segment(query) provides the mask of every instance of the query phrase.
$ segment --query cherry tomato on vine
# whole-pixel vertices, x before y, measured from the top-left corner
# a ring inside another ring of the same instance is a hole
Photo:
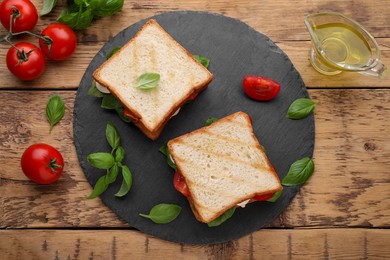
[[[42,74],[45,69],[45,58],[43,54],[39,48],[33,44],[26,42],[22,42],[16,44],[8,50],[6,57],[6,63],[9,70],[17,77],[22,80],[33,80],[37,78]]]
[[[274,80],[273,79],[259,76],[245,76],[243,82],[243,87],[246,94],[253,99],[258,100],[266,101],[274,99],[278,94],[280,90],[280,84]]]
[[[27,0],[3,0],[0,5],[0,20],[3,26],[8,30],[10,30],[11,21],[12,19],[12,32],[30,31],[34,28],[38,20],[38,16],[37,9],[31,1]]]
[[[77,44],[77,40],[76,36],[74,32],[71,28],[66,25],[60,23],[56,23],[48,26],[42,31],[41,36],[44,38],[40,38],[39,43],[41,49],[45,56],[52,60],[63,60],[67,58],[72,55],[76,48]]]
[[[27,148],[23,154],[21,160],[21,166],[24,173],[27,177],[37,183],[42,184],[49,184],[55,182],[61,175],[63,171],[64,167],[64,161],[62,156],[60,152],[53,147],[47,144],[40,143],[34,144]]]

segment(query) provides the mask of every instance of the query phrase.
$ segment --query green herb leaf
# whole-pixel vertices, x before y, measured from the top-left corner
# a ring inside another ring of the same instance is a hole
[[[96,86],[96,82],[94,81],[93,81],[87,93],[88,97],[89,96],[99,97],[100,98],[105,96],[106,94],[103,93],[98,90]]]
[[[292,103],[288,109],[287,113],[287,117],[291,119],[302,119],[306,117],[313,112],[316,106],[316,105],[311,99],[307,98],[299,98]]]
[[[50,125],[50,133],[55,124],[56,124],[62,119],[65,113],[65,105],[62,99],[58,94],[55,94],[50,97],[46,107],[46,112],[47,120],[49,121]]]
[[[119,168],[117,164],[114,164],[111,168],[107,170],[106,179],[106,183],[109,184],[114,183],[117,177],[119,170]]]
[[[215,227],[220,225],[233,216],[233,215],[235,211],[236,207],[232,207],[223,214],[214,220],[206,224],[210,227]]]
[[[101,194],[107,189],[108,185],[106,182],[106,175],[105,175],[101,177],[100,177],[96,183],[92,192],[87,198],[87,199],[91,199],[95,198]]]
[[[119,191],[114,195],[117,197],[122,197],[126,195],[130,190],[132,185],[132,175],[128,167],[124,165],[122,165],[122,173],[123,179],[122,184]]]
[[[91,9],[88,9],[84,10],[82,5],[81,5],[77,8],[79,8],[77,12],[71,12],[67,11],[63,12],[59,18],[57,20],[58,22],[63,23],[67,25],[74,30],[82,30],[87,28],[91,23],[93,19],[93,14]],[[76,9],[76,7],[73,7],[73,9]]]
[[[112,148],[113,150],[117,148],[120,144],[120,137],[118,132],[116,128],[113,124],[109,123],[108,123],[106,127],[106,138],[108,142]]]
[[[124,0],[90,0],[89,3],[91,9],[92,9],[94,16],[96,16],[100,17],[112,15],[117,12],[121,10],[124,4]]]
[[[167,164],[172,168],[175,170],[177,169],[176,165],[175,164],[172,160],[171,156],[170,156],[167,144],[166,142],[164,145],[160,147],[159,151],[164,154],[167,158]]]
[[[311,158],[307,157],[305,157],[299,160],[298,160],[292,164],[287,174],[283,179],[282,181],[282,185],[287,186],[291,186],[300,185],[304,183],[310,178],[314,171],[314,163]]]
[[[157,87],[158,83],[160,79],[160,74],[156,73],[143,73],[138,79],[136,87],[137,87],[143,90],[149,90],[154,88]]]
[[[101,107],[105,109],[115,109],[120,106],[122,106],[122,105],[113,95],[109,94],[107,95],[105,95],[102,99]]]
[[[88,161],[93,167],[101,169],[110,169],[115,163],[114,157],[109,153],[99,152],[97,153],[93,153],[88,155],[87,158]]]
[[[41,16],[43,16],[49,14],[57,4],[57,0],[43,0],[42,8],[39,14]]]
[[[208,68],[210,63],[210,59],[207,58],[207,57],[199,55],[193,55],[194,58],[198,61],[206,68]]]
[[[124,115],[124,107],[121,105],[120,107],[116,107],[115,110],[119,116],[122,121],[126,123],[128,123],[132,122],[131,119]]]
[[[275,202],[282,194],[283,190],[281,190],[277,192],[273,195],[273,197],[269,198],[271,199],[269,199],[265,201],[271,202]]]
[[[111,50],[111,51],[106,57],[106,59],[108,59],[112,57],[115,53],[121,49],[121,46],[120,46],[118,47],[117,47]]]
[[[165,224],[169,223],[178,217],[181,211],[181,207],[177,205],[173,204],[166,204],[162,203],[157,205],[152,208],[149,214],[144,214],[140,213],[139,215],[143,217],[151,219],[154,223],[161,224]]]
[[[208,118],[204,124],[204,126],[208,126],[217,121],[218,121],[218,118],[212,117],[209,118],[209,120]]]
[[[118,148],[116,150],[116,155],[115,159],[117,163],[121,163],[123,161],[125,154],[124,148],[120,146],[118,146]]]

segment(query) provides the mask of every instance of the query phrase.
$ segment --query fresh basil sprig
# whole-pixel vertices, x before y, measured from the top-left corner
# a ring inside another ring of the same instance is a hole
[[[297,99],[292,103],[288,109],[287,114],[286,116],[291,119],[302,119],[306,117],[313,112],[316,106],[316,102],[315,104],[311,99],[307,98],[300,98],[298,99]]]
[[[100,17],[112,15],[122,9],[124,4],[124,0],[109,0],[111,1],[103,0],[77,0],[73,1],[69,1],[70,5],[62,11],[60,17],[56,20],[67,25],[71,28],[75,30],[82,30],[87,28],[91,24],[92,20]],[[41,15],[45,15],[51,12],[56,5],[58,0],[45,0],[42,8]]]
[[[115,182],[120,168],[123,177],[122,184],[119,190],[115,195],[117,197],[121,197],[126,195],[130,191],[132,184],[132,175],[129,169],[123,162],[125,156],[125,152],[122,146],[120,146],[120,136],[116,128],[112,123],[108,123],[106,127],[106,138],[112,149],[111,153],[103,152],[93,153],[88,155],[87,160],[93,167],[106,170],[106,174],[98,179],[91,194],[88,197],[88,199],[93,199],[105,192],[107,188],[110,184]]]
[[[283,179],[281,183],[285,186],[291,186],[300,185],[306,182],[312,175],[314,171],[314,163],[312,159],[308,157],[305,157],[301,159],[296,161],[291,165],[289,170],[287,174]]]
[[[206,68],[208,68],[210,63],[210,59],[207,58],[207,57],[200,55],[193,55],[194,58],[199,62]]]
[[[235,211],[236,207],[232,207],[223,214],[214,220],[208,223],[207,222],[208,227],[215,227],[220,225],[233,216],[233,215]]]
[[[163,203],[161,204],[155,205],[151,210],[149,214],[144,214],[140,213],[139,215],[143,217],[148,218],[154,222],[154,223],[161,224],[166,224],[171,222],[176,219],[179,215],[181,211],[181,207],[177,205],[173,204],[167,204]]]
[[[47,120],[49,121],[50,125],[50,130],[49,130],[51,133],[52,128],[62,119],[65,113],[65,106],[64,102],[61,97],[57,94],[55,94],[50,97],[46,107],[46,112]]]
[[[109,94],[105,94],[99,91],[96,87],[96,83],[94,80],[93,82],[87,93],[88,96],[92,96],[102,98],[101,107],[105,109],[111,110],[115,110],[116,112],[119,116],[124,122],[129,123],[131,122],[131,119],[125,116],[124,113],[124,107],[113,95]]]
[[[149,90],[154,88],[157,87],[158,84],[160,80],[160,74],[156,73],[144,73],[138,78],[137,82],[136,87],[141,89],[144,90]]]

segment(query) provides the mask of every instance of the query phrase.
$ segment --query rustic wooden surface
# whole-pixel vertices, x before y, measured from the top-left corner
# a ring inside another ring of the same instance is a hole
[[[338,11],[352,17],[366,27],[376,38],[382,50],[382,57],[385,64],[390,68],[390,0],[322,1],[299,0],[289,1],[253,0],[215,1],[197,0],[179,1],[126,1],[123,11],[114,16],[97,20],[86,30],[77,32],[79,46],[74,56],[63,62],[49,62],[45,74],[34,82],[20,82],[8,72],[4,60],[8,45],[0,43],[0,98],[3,102],[0,114],[0,259],[123,259],[146,258],[213,259],[327,259],[331,258],[352,259],[385,259],[390,257],[390,94],[390,77],[380,80],[350,73],[346,73],[332,77],[324,76],[314,71],[307,59],[310,41],[302,20],[306,14],[324,11]],[[314,157],[316,168],[314,175],[303,187],[287,209],[267,227],[241,239],[222,244],[197,246],[170,243],[144,234],[129,226],[103,205],[99,199],[85,200],[92,190],[80,168],[73,143],[72,120],[73,105],[79,81],[90,61],[108,39],[135,22],[155,14],[176,10],[197,10],[218,13],[239,19],[268,36],[290,57],[308,87],[311,98],[319,104],[315,111],[316,135]],[[57,183],[47,186],[36,185],[26,179],[20,168],[20,157],[26,147],[37,142],[49,143],[58,148],[64,156],[66,161],[64,174]],[[54,93],[60,93],[66,104],[66,115],[50,134],[44,111],[48,97]],[[52,15],[40,19],[35,30],[39,31],[55,20],[62,6],[60,5]],[[43,1],[34,0],[39,10]],[[17,38],[18,42],[24,40],[34,41],[30,38]],[[1,28],[0,36],[6,32]]]

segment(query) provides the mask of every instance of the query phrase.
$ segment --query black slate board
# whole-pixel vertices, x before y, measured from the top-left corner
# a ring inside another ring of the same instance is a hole
[[[121,185],[122,177],[118,176],[116,183],[111,185],[101,197],[102,201],[119,216],[141,231],[166,240],[183,243],[202,244],[219,243],[239,238],[261,228],[279,215],[286,207],[298,191],[300,187],[285,187],[283,194],[276,203],[262,202],[251,203],[244,209],[238,209],[232,218],[219,227],[212,228],[196,221],[185,198],[174,189],[172,184],[173,172],[166,163],[165,157],[159,152],[159,148],[169,139],[202,127],[204,122],[210,117],[220,118],[238,111],[244,111],[252,117],[255,133],[266,150],[270,160],[274,165],[281,179],[285,176],[293,162],[305,156],[312,156],[314,147],[314,115],[301,120],[291,120],[284,117],[291,102],[300,97],[309,97],[303,81],[287,56],[267,37],[257,32],[242,22],[220,15],[203,12],[182,11],[165,13],[151,17],[157,20],[164,29],[193,54],[199,54],[210,58],[211,62],[209,69],[214,75],[214,79],[207,89],[199,95],[195,101],[185,105],[177,116],[171,119],[159,139],[154,142],[145,137],[134,125],[123,123],[115,113],[100,108],[101,99],[87,96],[87,92],[92,82],[92,72],[104,61],[106,56],[114,47],[121,46],[134,36],[137,31],[148,19],[144,20],[132,25],[108,41],[91,62],[82,79],[77,93],[74,111],[74,140],[80,164],[89,182],[93,185],[104,172],[90,166],[85,158],[89,153],[111,151],[105,139],[105,127],[109,121],[117,127],[121,137],[121,143],[127,153],[124,162],[131,169],[133,176],[133,185],[129,194],[123,198],[113,197]],[[281,84],[281,90],[276,99],[268,102],[260,102],[249,99],[245,94],[242,88],[243,77],[248,74],[261,75],[275,79]],[[159,225],[139,216],[138,213],[147,213],[157,203],[173,203],[182,206],[182,214],[174,221],[165,225]]]

